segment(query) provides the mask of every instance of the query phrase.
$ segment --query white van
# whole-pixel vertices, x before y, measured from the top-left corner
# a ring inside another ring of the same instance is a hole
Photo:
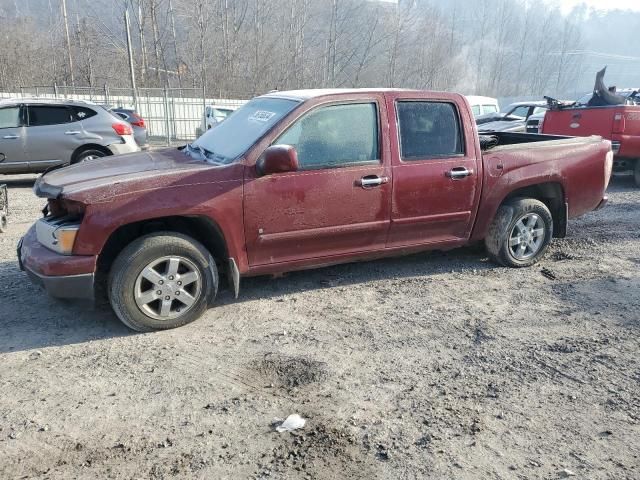
[[[474,116],[475,117],[486,114],[491,113],[496,113],[500,111],[498,102],[496,98],[481,96],[476,96],[468,95],[470,96],[465,96],[469,103]]]
[[[207,130],[214,127],[223,121],[238,108],[234,106],[220,105],[210,105],[205,108],[205,122]]]

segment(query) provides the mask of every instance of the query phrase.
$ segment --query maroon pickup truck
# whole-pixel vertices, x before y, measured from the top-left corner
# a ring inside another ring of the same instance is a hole
[[[127,326],[140,331],[177,327],[197,319],[215,301],[221,273],[237,297],[242,276],[263,275],[435,249],[449,249],[484,240],[491,259],[502,265],[517,267],[533,265],[543,254],[552,237],[564,237],[568,219],[603,206],[612,166],[611,143],[598,137],[576,138],[499,132],[479,138],[469,106],[462,95],[421,91],[377,90],[314,90],[271,93],[251,100],[221,124],[185,147],[89,161],[46,173],[34,185],[36,195],[49,199],[43,216],[25,235],[17,248],[21,267],[54,297],[93,297],[96,291],[106,291],[114,311]]]

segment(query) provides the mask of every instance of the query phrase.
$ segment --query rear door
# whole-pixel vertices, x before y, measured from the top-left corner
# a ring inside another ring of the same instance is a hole
[[[28,164],[25,154],[25,128],[23,125],[22,109],[19,105],[0,107],[0,173],[7,173],[28,172]]]
[[[299,164],[299,171],[256,177],[254,168],[249,168],[244,188],[245,230],[249,263],[251,267],[296,262],[322,264],[323,258],[384,249],[389,226],[391,183],[388,151],[385,147],[386,116],[384,112],[384,97],[379,95],[348,102],[334,102],[313,107],[292,123],[271,143],[291,145],[296,148]]]
[[[460,110],[461,101],[454,95],[422,93],[412,98],[389,96],[388,109],[396,112],[396,122],[391,122],[391,138],[397,139],[393,156],[393,191],[391,225],[387,247],[448,243],[460,243],[469,237],[479,198],[482,174],[482,159],[476,149],[476,131],[471,127],[473,120],[466,109]]]
[[[26,150],[29,158],[30,170],[36,172],[41,171],[51,166],[69,163],[73,152],[84,143],[82,126],[75,116],[72,108],[62,105],[41,105],[33,104],[27,106]]]

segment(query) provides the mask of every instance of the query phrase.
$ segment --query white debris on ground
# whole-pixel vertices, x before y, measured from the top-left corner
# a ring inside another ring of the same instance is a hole
[[[289,432],[303,428],[305,426],[306,420],[301,417],[300,415],[296,414],[292,414],[287,417],[280,425],[275,428],[278,433]]]

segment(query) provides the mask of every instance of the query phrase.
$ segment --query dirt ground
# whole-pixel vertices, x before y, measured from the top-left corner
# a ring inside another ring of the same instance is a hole
[[[30,478],[375,479],[551,479],[567,477],[590,479],[640,479],[640,192],[626,179],[613,180],[609,207],[571,222],[568,239],[555,240],[540,266],[518,270],[495,267],[482,252],[467,249],[299,272],[279,279],[259,278],[244,280],[238,301],[223,290],[219,305],[194,324],[164,333],[134,334],[121,325],[109,309],[49,299],[19,271],[14,252],[18,239],[38,216],[43,202],[31,193],[32,177],[10,178],[10,229],[0,237],[0,478]],[[275,433],[271,422],[295,412],[308,420],[297,433]]]

